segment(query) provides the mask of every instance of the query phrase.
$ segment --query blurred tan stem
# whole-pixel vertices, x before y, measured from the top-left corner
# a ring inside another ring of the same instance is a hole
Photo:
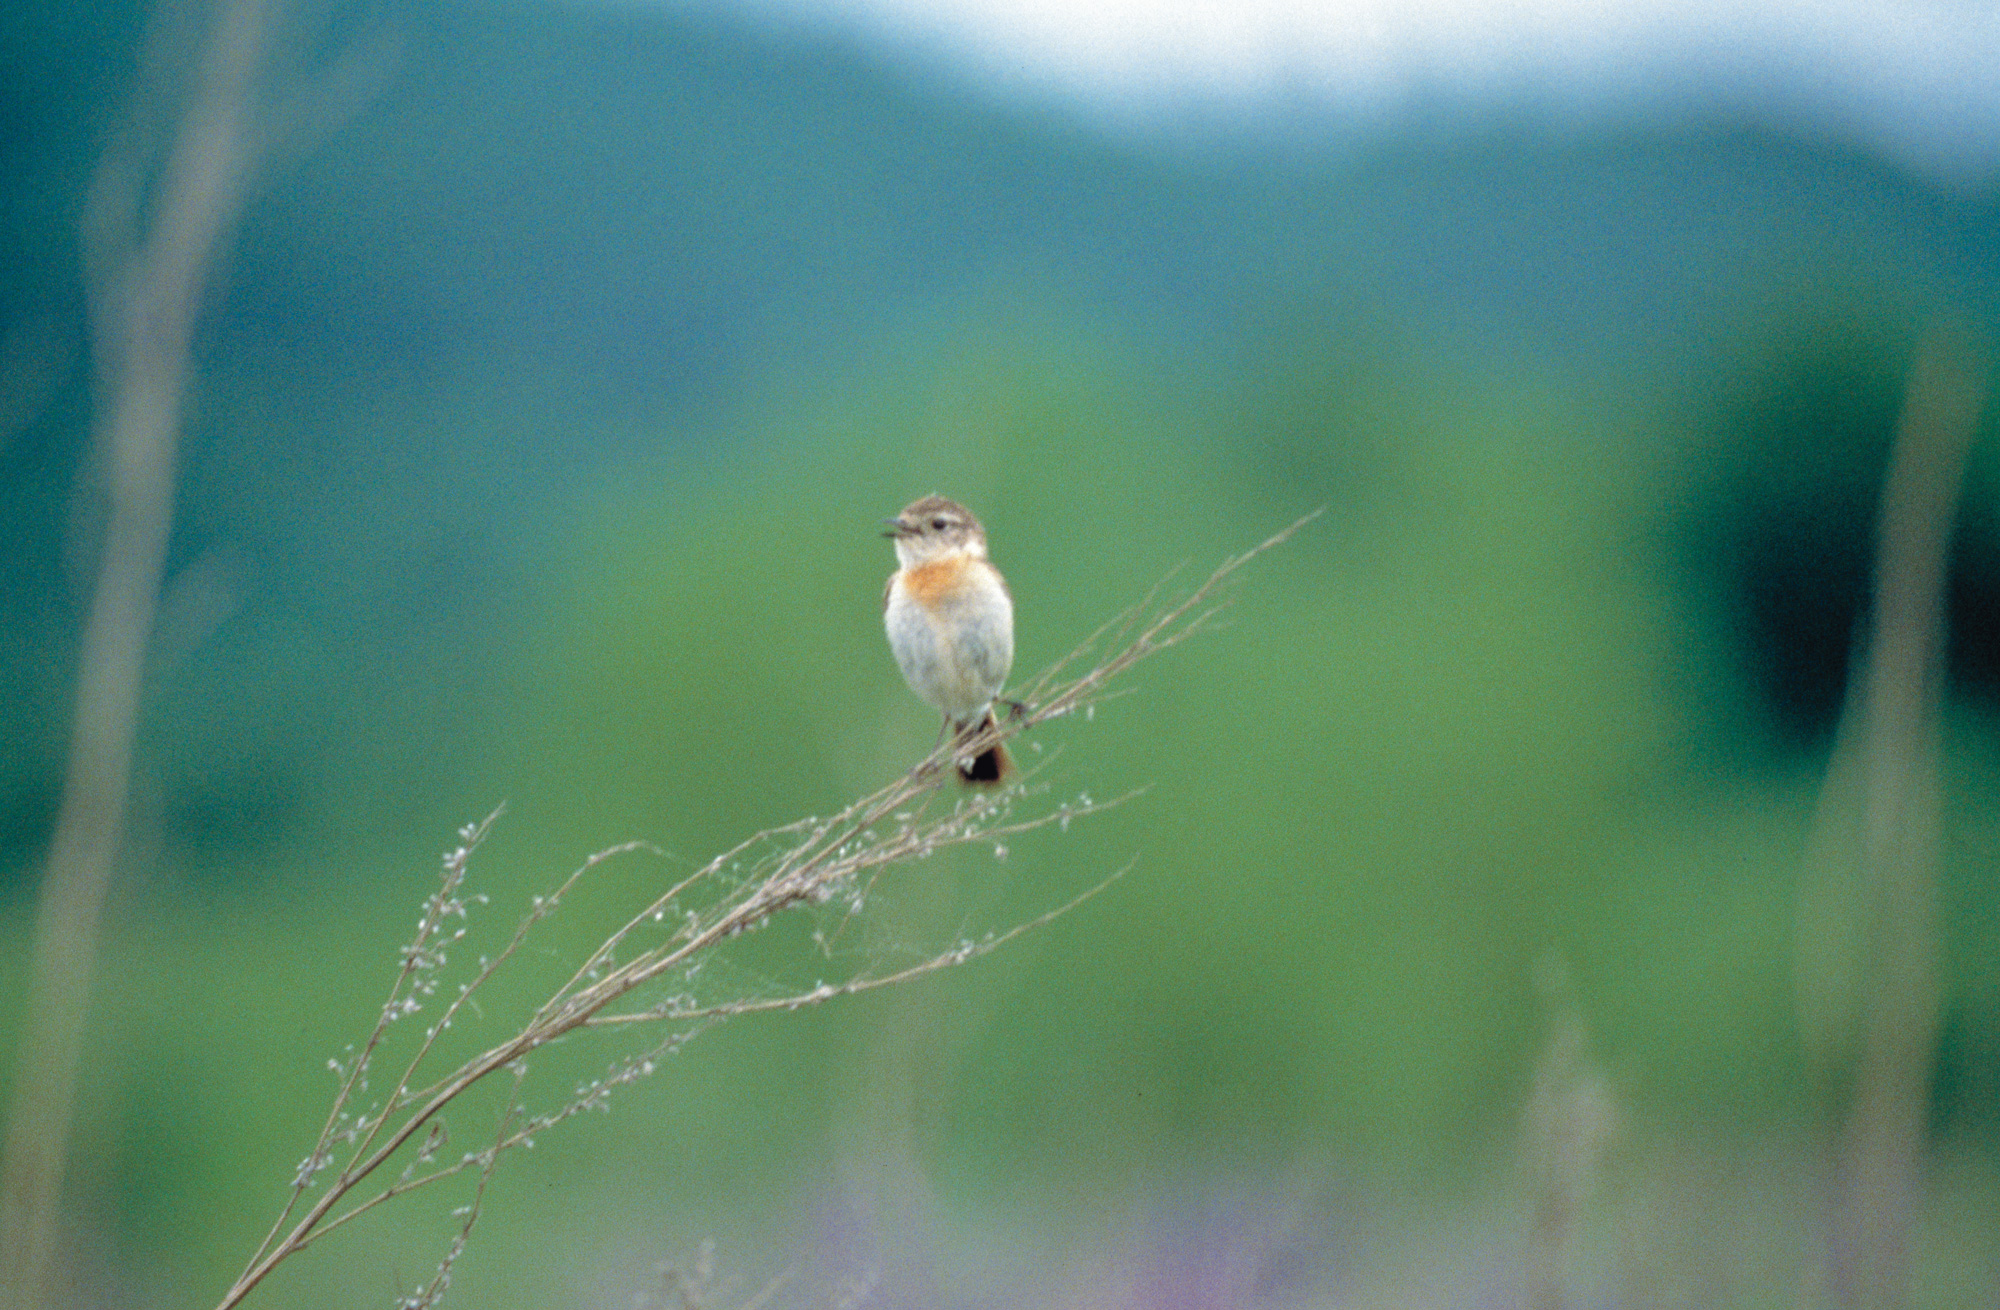
[[[1939,711],[1945,676],[1945,600],[1949,549],[1964,470],[1982,401],[1982,378],[1963,344],[1938,332],[1925,340],[1914,363],[1887,475],[1879,523],[1871,629],[1851,690],[1822,801],[1815,854],[1800,904],[1800,1002],[1809,1052],[1829,1081],[1846,1080],[1831,1144],[1825,1290],[1834,1306],[1887,1308],[1909,1303],[1909,1242],[1920,1197],[1924,1123],[1938,1030],[1936,887],[1941,822],[1938,779]]]
[[[100,235],[127,230],[90,268],[94,357],[98,373],[97,446],[105,477],[108,516],[92,601],[82,641],[70,759],[40,902],[26,1012],[17,1053],[0,1188],[0,1304],[20,1310],[75,1302],[58,1289],[63,1185],[94,974],[101,909],[123,837],[142,678],[170,537],[178,435],[189,377],[191,335],[219,240],[236,219],[254,152],[253,100],[276,0],[218,0],[188,100],[159,173],[145,231],[118,220],[136,215],[145,164],[115,148],[108,152],[93,186],[90,220]]]

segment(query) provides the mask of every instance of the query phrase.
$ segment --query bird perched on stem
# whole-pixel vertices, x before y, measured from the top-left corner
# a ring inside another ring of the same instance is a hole
[[[1003,577],[988,559],[986,536],[977,518],[963,505],[934,494],[914,502],[886,522],[901,566],[886,582],[883,618],[889,643],[902,674],[913,691],[944,714],[948,730],[963,741],[994,724],[992,708],[1010,669],[1013,656],[1013,602]],[[998,784],[1012,766],[1004,747],[996,743],[974,756],[961,756],[956,765],[966,783]]]

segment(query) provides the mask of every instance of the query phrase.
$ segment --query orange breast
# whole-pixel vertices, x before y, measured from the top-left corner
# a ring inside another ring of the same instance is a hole
[[[903,585],[911,599],[928,608],[949,603],[963,593],[969,582],[971,560],[963,555],[930,562],[904,572]]]

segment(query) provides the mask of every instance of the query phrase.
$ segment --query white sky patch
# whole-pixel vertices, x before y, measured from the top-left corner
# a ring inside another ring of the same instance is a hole
[[[1631,111],[1689,117],[1762,114],[1888,149],[1913,164],[1961,174],[1986,172],[2000,162],[2000,4],[1989,0],[1307,0],[706,0],[705,7],[845,31],[931,67],[954,65],[994,91],[1068,103],[1093,117],[1128,125],[1170,125],[1187,115],[1324,108],[1329,121],[1381,122],[1417,105],[1498,102],[1590,117]]]

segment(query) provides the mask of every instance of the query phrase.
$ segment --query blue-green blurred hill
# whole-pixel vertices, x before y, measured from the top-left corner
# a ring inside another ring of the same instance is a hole
[[[1821,389],[1842,390],[1848,365],[1869,370],[1876,393],[1856,419],[1880,440],[1907,326],[1939,304],[1978,321],[1994,304],[1993,198],[1923,185],[1847,148],[1748,134],[1626,131],[1555,139],[1503,116],[1324,149],[1278,137],[1119,142],[912,80],[843,46],[683,16],[437,5],[394,17],[401,55],[373,99],[302,157],[280,156],[247,217],[203,337],[204,391],[189,444],[176,562],[219,554],[247,606],[231,623],[275,661],[324,660],[312,696],[439,700],[452,667],[571,514],[558,495],[662,450],[701,449],[726,465],[802,456],[817,443],[788,418],[941,323],[976,337],[989,313],[1024,333],[1104,332],[1139,367],[1211,396],[1293,354],[1307,402],[1347,406],[1357,427],[1399,421],[1382,388],[1424,389],[1424,367],[1523,376],[1619,414],[1654,413],[1659,430],[1605,432],[1603,442],[1726,459],[1737,439],[1717,405],[1737,372],[1860,330],[1877,336],[1875,355],[1834,361]],[[93,151],[116,121],[136,57],[137,17],[110,7],[11,17],[15,93],[5,208],[17,257],[0,274],[11,317],[59,338],[53,393],[6,445],[4,600],[28,748],[6,772],[5,850],[16,868],[47,832],[77,583],[63,556],[87,419],[74,228]],[[233,755],[274,732],[262,781],[233,801],[190,779],[166,786],[170,825],[225,834],[231,805],[261,812],[245,826],[268,831],[315,767],[315,711],[234,695]],[[1222,433],[1278,478],[1314,474],[1295,499],[1339,495],[1349,431],[1308,423]]]

